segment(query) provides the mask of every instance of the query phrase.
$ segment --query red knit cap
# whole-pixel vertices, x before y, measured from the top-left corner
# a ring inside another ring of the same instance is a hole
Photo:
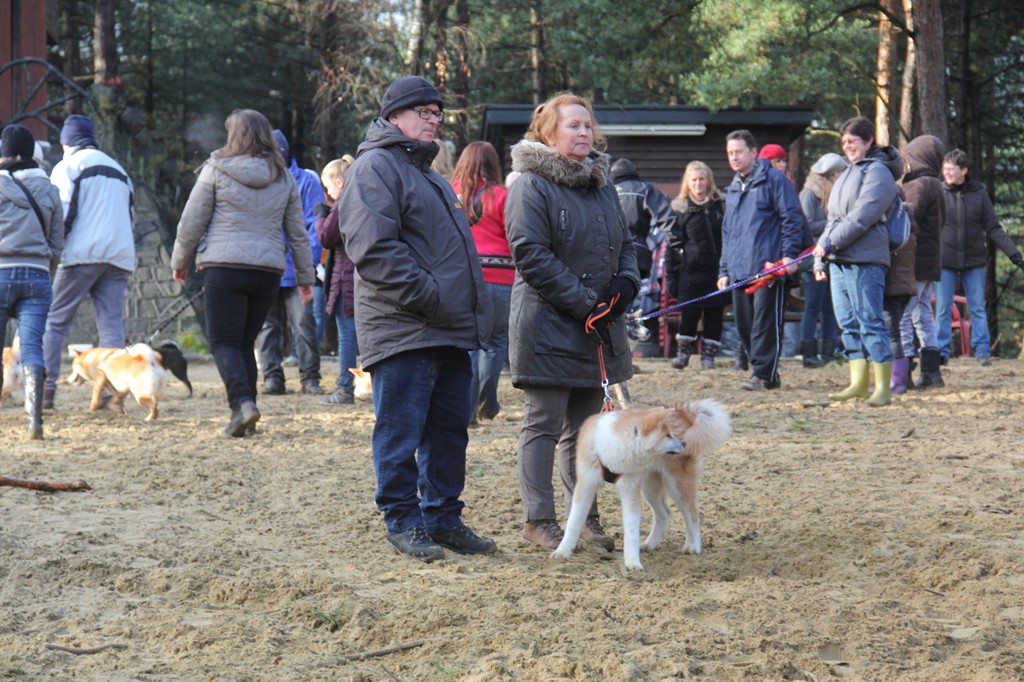
[[[786,151],[781,145],[771,143],[773,144],[767,144],[762,147],[757,158],[770,160],[781,159],[788,159],[788,155]]]

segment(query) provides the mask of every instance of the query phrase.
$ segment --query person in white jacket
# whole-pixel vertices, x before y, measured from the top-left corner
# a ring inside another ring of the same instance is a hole
[[[65,120],[60,137],[65,156],[53,169],[50,180],[58,189],[64,210],[65,240],[62,261],[53,282],[53,296],[43,340],[46,381],[43,404],[45,409],[52,409],[65,338],[80,304],[89,295],[95,307],[99,347],[125,347],[123,311],[128,282],[135,268],[135,252],[133,230],[132,183],[124,169],[111,157],[98,149],[92,122],[87,116],[71,115]]]

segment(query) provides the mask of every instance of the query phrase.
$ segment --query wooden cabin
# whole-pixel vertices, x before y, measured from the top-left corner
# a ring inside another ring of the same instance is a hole
[[[642,179],[657,185],[669,196],[675,196],[685,165],[694,160],[704,161],[712,168],[717,186],[723,187],[731,182],[733,174],[728,166],[725,150],[725,135],[736,129],[749,129],[761,145],[775,143],[787,148],[802,136],[812,119],[814,109],[798,107],[758,107],[751,109],[727,109],[715,112],[702,107],[688,106],[598,104],[593,107],[600,130],[608,139],[607,151],[614,159],[625,157],[634,162]],[[522,138],[529,125],[535,105],[521,104],[487,104],[484,108],[482,139],[494,145],[503,160],[506,174],[512,169],[508,149]]]

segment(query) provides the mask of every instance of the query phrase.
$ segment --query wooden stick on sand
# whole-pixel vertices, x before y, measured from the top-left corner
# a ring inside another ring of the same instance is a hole
[[[65,491],[70,492],[89,491],[93,490],[89,484],[83,480],[72,482],[52,482],[23,480],[0,476],[0,486],[18,487],[30,489],[49,493]]]

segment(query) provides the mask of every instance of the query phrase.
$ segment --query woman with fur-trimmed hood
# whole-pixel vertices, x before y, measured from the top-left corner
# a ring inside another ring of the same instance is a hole
[[[513,385],[525,391],[524,420],[518,447],[520,489],[525,506],[523,538],[553,550],[564,535],[556,519],[552,471],[557,446],[560,476],[569,508],[575,481],[575,444],[584,419],[600,411],[604,397],[598,352],[601,345],[609,383],[627,381],[633,372],[623,315],[637,294],[640,280],[633,243],[614,186],[609,179],[610,157],[593,148],[603,141],[595,126],[591,103],[572,94],[561,94],[536,108],[527,137],[511,149],[513,170],[522,173],[510,189],[506,207],[506,224],[512,256],[517,270],[511,301],[509,351]],[[602,531],[594,504],[581,537],[612,550],[615,542]],[[596,321],[590,334],[584,327],[589,317]]]

